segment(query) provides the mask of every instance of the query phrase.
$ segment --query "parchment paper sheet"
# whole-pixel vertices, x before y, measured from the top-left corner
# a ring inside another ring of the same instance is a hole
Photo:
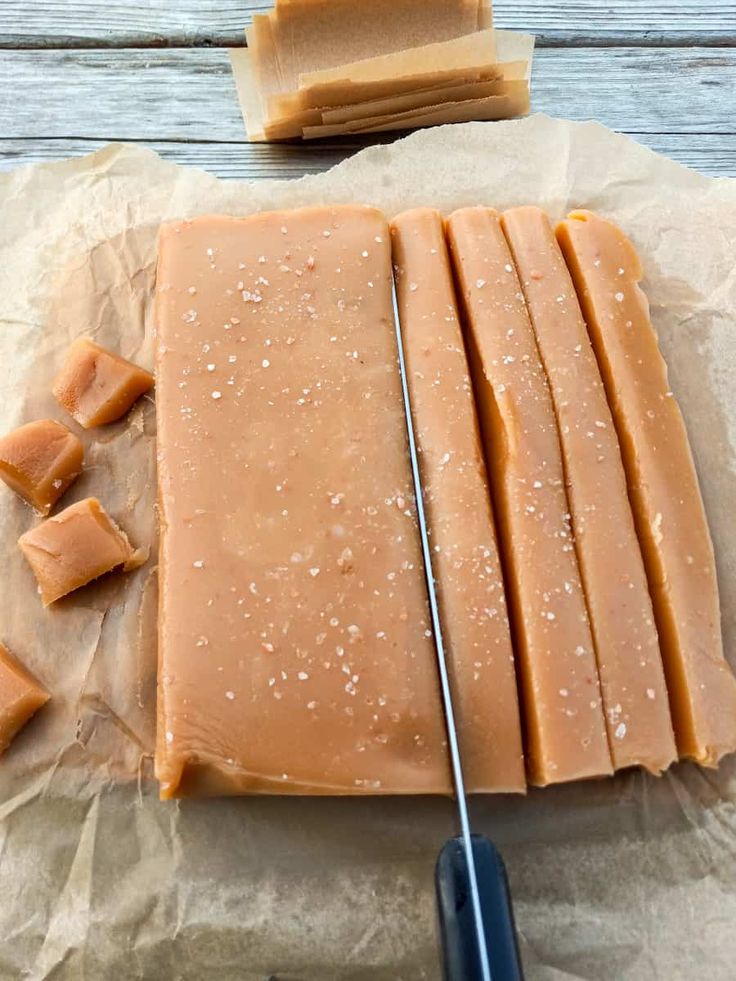
[[[15,541],[35,519],[11,494],[0,487],[0,637],[48,686],[55,697],[0,762],[0,978],[69,979],[297,979],[437,979],[432,872],[439,845],[453,831],[451,802],[431,799],[316,800],[268,799],[159,803],[151,774],[155,672],[154,413],[145,399],[125,422],[84,435],[89,469],[63,502],[96,492],[137,544],[152,543],[154,559],[132,575],[111,577],[44,612]],[[718,555],[727,652],[736,659],[736,346],[736,181],[706,179],[592,123],[578,124],[537,116],[505,123],[472,123],[420,132],[390,146],[374,146],[327,173],[293,182],[229,183],[164,161],[142,148],[112,146],[83,159],[25,168],[0,178],[0,432],[46,413],[61,418],[48,387],[70,338],[87,332],[150,368],[153,358],[151,296],[159,221],[211,211],[242,214],[264,209],[328,202],[365,202],[389,213],[424,203],[445,210],[477,203],[503,207],[536,201],[556,218],[575,206],[597,210],[621,223],[641,250],[654,319],[691,435]],[[661,781],[634,772],[610,781],[531,792],[526,799],[487,798],[472,803],[475,825],[500,844],[508,864],[528,979],[730,979],[736,969],[736,766],[730,758],[714,773],[683,764]]]

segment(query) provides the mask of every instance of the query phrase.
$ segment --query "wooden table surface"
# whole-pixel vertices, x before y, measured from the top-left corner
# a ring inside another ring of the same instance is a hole
[[[247,144],[225,49],[244,43],[243,29],[252,16],[273,4],[247,0],[0,0],[0,169],[89,152],[109,141],[135,141],[152,147],[169,159],[202,167],[219,176],[239,178],[292,177],[323,170],[367,144],[367,138],[278,146]],[[596,119],[706,174],[736,176],[736,1],[727,0],[495,0],[495,26],[533,32],[537,37],[532,98],[533,109],[574,119]]]

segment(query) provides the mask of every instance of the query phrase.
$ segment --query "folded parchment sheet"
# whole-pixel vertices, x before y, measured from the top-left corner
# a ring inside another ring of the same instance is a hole
[[[95,494],[136,545],[150,544],[152,557],[141,569],[91,585],[44,611],[31,573],[15,543],[38,518],[8,491],[0,487],[0,531],[5,589],[0,592],[0,639],[53,695],[0,760],[0,978],[246,980],[415,981],[440,978],[432,875],[437,852],[454,828],[453,803],[444,798],[253,798],[160,802],[152,771],[155,703],[156,553],[154,395],[142,398],[125,421],[84,434],[86,471],[67,493],[65,505]],[[154,366],[152,291],[160,221],[208,213],[243,215],[266,209],[345,203],[377,205],[389,218],[409,207],[511,206],[535,203],[556,220],[574,208],[590,208],[619,223],[640,252],[655,327],[689,431],[717,553],[726,653],[736,659],[736,352],[732,341],[736,302],[736,181],[706,179],[600,127],[534,116],[514,122],[472,123],[423,131],[393,145],[369,148],[327,173],[291,182],[234,183],[176,166],[141,148],[112,146],[86,158],[24,168],[0,178],[0,348],[4,367],[0,432],[33,418],[60,417],[50,386],[71,340],[83,333],[147,368]],[[473,826],[497,842],[507,861],[527,978],[532,981],[706,978],[731,981],[736,953],[736,763],[731,756],[715,771],[680,763],[661,779],[633,771],[602,781],[472,800]]]
[[[523,115],[529,111],[529,91],[534,37],[509,31],[494,31],[489,0],[374,0],[370,5],[357,0],[299,3],[277,0],[274,9],[254,16],[246,34],[247,47],[230,50],[231,64],[245,126],[250,141],[272,141],[302,137],[306,139],[350,133],[414,128],[473,119],[500,119]],[[460,87],[464,82],[482,86],[474,91]]]

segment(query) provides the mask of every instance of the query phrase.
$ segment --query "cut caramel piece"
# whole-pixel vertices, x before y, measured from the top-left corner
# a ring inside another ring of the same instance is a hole
[[[471,792],[525,791],[525,778],[513,654],[500,563],[476,416],[440,213],[419,208],[396,217],[391,224],[399,308],[411,401],[440,608],[443,635],[450,659],[450,670],[466,786]]]
[[[502,550],[520,672],[525,721],[527,758],[530,781],[539,785],[609,774],[613,771],[606,734],[594,649],[570,526],[561,455],[552,401],[513,261],[494,210],[469,207],[453,213],[447,221],[452,255],[467,317],[466,336]]]
[[[5,646],[0,643],[0,755],[6,750],[15,736],[41,706],[48,701],[49,695],[37,681],[20,664],[10,653]]]
[[[53,393],[57,400],[82,427],[89,428],[110,423],[120,419],[140,396],[151,389],[154,383],[154,377],[148,372],[86,338],[80,338],[71,345],[66,360],[53,385]]]
[[[128,571],[141,565],[147,559],[147,549],[133,549],[124,533],[109,516],[96,498],[87,498],[67,508],[58,514],[42,522],[21,536],[18,544],[30,565],[39,585],[39,591],[45,606],[118,567]]]
[[[248,218],[205,217],[162,228],[157,278],[159,495],[161,513],[158,730],[156,768],[163,797],[225,793],[355,794],[449,792],[450,786],[444,727],[416,521],[392,311],[390,238],[385,219],[374,209],[348,206],[256,215]]]
[[[679,754],[706,765],[715,765],[722,756],[736,748],[736,681],[723,653],[718,592],[713,549],[683,417],[669,387],[667,372],[650,319],[648,303],[638,284],[643,275],[640,261],[630,241],[616,225],[589,212],[574,212],[557,227],[557,236],[571,272],[598,360],[619,437],[637,531],[641,543],[658,630]]]
[[[46,516],[59,498],[81,473],[83,460],[83,446],[79,439],[63,424],[50,418],[26,424],[0,438],[0,478],[41,514]]]
[[[561,444],[576,548],[594,638],[611,754],[616,770],[638,764],[658,774],[677,758],[661,656],[644,566],[631,510],[619,445],[601,377],[570,276],[546,215],[536,207],[521,207],[503,213],[501,224],[512,251],[553,398]]]

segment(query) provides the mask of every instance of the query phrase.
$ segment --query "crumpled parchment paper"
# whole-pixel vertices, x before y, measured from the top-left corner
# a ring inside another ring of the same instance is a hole
[[[435,799],[259,799],[159,802],[150,764],[154,730],[156,585],[154,410],[144,398],[123,423],[84,434],[88,468],[63,503],[96,493],[136,544],[152,544],[152,559],[133,574],[108,578],[43,611],[32,577],[16,546],[17,536],[37,519],[12,495],[0,487],[0,637],[47,685],[54,697],[0,761],[0,978],[162,979],[414,979],[439,977],[432,875],[437,851],[454,829],[452,801]],[[599,211],[620,223],[641,251],[655,325],[690,432],[718,557],[726,651],[736,661],[736,326],[736,181],[707,179],[593,123],[581,124],[535,116],[517,121],[446,126],[366,150],[327,173],[292,182],[229,183],[161,160],[147,149],[113,145],[82,159],[28,167],[0,177],[0,431],[45,414],[62,419],[49,385],[71,338],[86,333],[150,368],[153,362],[152,289],[159,221],[210,212],[238,213],[319,203],[360,202],[380,206],[389,216],[406,207],[539,204],[555,218],[579,206]],[[730,979],[736,967],[736,763],[728,758],[717,772],[682,764],[660,781],[635,771],[607,781],[532,791],[526,799],[491,797],[472,801],[473,824],[500,845],[508,866],[528,979]]]

